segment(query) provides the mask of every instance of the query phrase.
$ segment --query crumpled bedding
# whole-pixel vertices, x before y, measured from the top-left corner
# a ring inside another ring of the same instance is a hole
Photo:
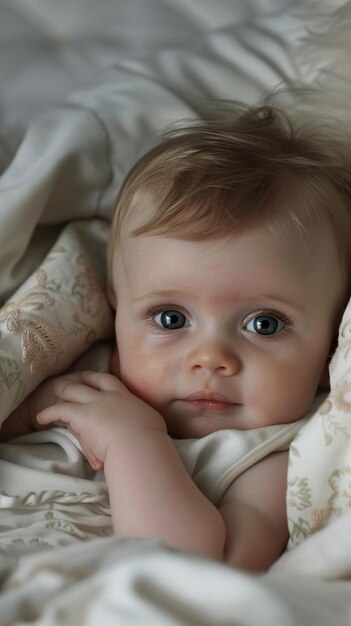
[[[171,550],[156,540],[126,540],[115,538],[95,539],[84,545],[67,546],[58,550],[38,552],[23,558],[14,569],[10,561],[3,561],[3,571],[7,576],[1,601],[0,625],[33,623],[39,626],[72,626],[105,624],[104,626],[128,625],[163,626],[234,626],[251,625],[270,626],[274,624],[304,626],[344,626],[350,622],[350,582],[324,580],[325,568],[320,567],[314,576],[281,571],[269,573],[263,576],[251,576],[202,558]],[[308,555],[318,560],[318,545]],[[345,523],[341,539],[346,537]]]
[[[340,324],[338,346],[330,364],[330,392],[323,403],[298,433],[290,449],[287,503],[290,537],[289,547],[295,546],[317,531],[330,524],[351,508],[351,424],[350,420],[351,400],[351,362],[350,358],[351,334],[351,302],[349,302]]]
[[[0,1],[0,120],[0,302],[0,422],[46,377],[77,366],[77,358],[97,367],[104,340],[113,335],[113,317],[105,295],[104,253],[113,205],[121,180],[138,157],[158,141],[165,127],[180,119],[199,114],[207,98],[237,98],[256,103],[265,91],[283,82],[286,87],[318,85],[324,101],[334,102],[333,112],[348,119],[350,84],[348,56],[351,1],[257,0],[235,2],[192,0],[144,0],[142,13],[137,0],[127,4],[102,0],[98,6],[85,0],[26,0]],[[340,328],[339,345],[332,364],[330,396],[299,433],[292,446],[287,504],[291,535],[290,547],[268,574],[251,576],[204,559],[171,550],[158,541],[128,540],[112,536],[105,485],[101,476],[93,475],[73,441],[60,428],[52,431],[52,472],[41,475],[39,447],[37,481],[18,482],[18,493],[9,492],[16,475],[16,453],[0,444],[0,508],[2,512],[0,624],[133,624],[172,625],[240,624],[345,625],[351,621],[350,477],[350,310],[348,306]],[[61,485],[62,453],[73,475],[87,483],[86,498],[77,496],[69,513],[63,504],[69,490]],[[54,547],[29,534],[33,521],[55,533]],[[70,533],[70,522],[81,514],[86,516],[78,532]],[[44,494],[57,488],[55,502]],[[5,519],[9,511],[13,517],[7,529]],[[15,512],[13,497],[23,506]],[[34,433],[31,446],[40,446]]]

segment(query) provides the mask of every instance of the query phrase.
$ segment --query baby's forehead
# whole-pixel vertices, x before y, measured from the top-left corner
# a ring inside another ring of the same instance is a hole
[[[290,269],[295,269],[302,281],[307,277],[306,272],[316,273],[316,267],[326,265],[335,267],[338,256],[338,248],[330,228],[316,227],[315,231],[303,236],[292,236],[288,233],[272,232],[265,224],[230,233],[226,236],[195,240],[161,234],[144,234],[135,236],[127,232],[120,239],[116,257],[116,266],[128,269],[131,276],[144,275],[149,271],[162,276],[168,272],[170,277],[184,269],[190,274],[195,270],[209,270],[219,276],[220,272],[228,270],[239,274],[253,259],[259,275],[261,264],[273,274],[282,275],[291,273]]]

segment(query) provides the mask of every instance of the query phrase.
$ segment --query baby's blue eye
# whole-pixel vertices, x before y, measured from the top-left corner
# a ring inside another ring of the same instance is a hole
[[[261,314],[254,317],[245,325],[244,324],[244,329],[250,332],[260,335],[268,336],[276,334],[282,331],[286,326],[284,322],[277,317],[272,315],[265,314]]]
[[[154,321],[159,325],[168,330],[179,329],[184,327],[188,325],[188,321],[184,314],[179,311],[170,309],[172,310],[166,310],[156,314],[154,317]]]

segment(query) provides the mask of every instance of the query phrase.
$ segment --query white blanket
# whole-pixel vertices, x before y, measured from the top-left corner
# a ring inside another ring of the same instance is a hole
[[[261,0],[230,2],[226,0],[149,0],[125,2],[75,0],[0,0],[0,123],[0,299],[4,305],[0,313],[0,422],[45,377],[69,367],[92,345],[99,351],[100,340],[112,334],[112,317],[104,292],[104,248],[114,200],[122,178],[136,159],[158,140],[164,128],[176,120],[199,113],[207,98],[234,98],[256,103],[265,91],[283,82],[286,86],[320,84],[324,101],[334,102],[334,114],[349,116],[350,69],[348,52],[351,17],[351,1]],[[45,500],[45,483],[18,481],[17,493],[10,492],[21,465],[10,445],[0,450],[0,507],[2,511],[0,624],[105,624],[196,625],[217,624],[273,624],[304,626],[343,626],[351,621],[351,536],[346,503],[331,507],[322,469],[328,478],[334,472],[335,450],[329,455],[327,470],[324,464],[325,445],[317,446],[322,416],[333,415],[326,404],[302,431],[294,446],[294,475],[290,475],[289,517],[306,515],[308,529],[297,546],[286,552],[267,575],[249,576],[210,561],[170,550],[158,542],[100,536],[112,532],[104,483],[95,479],[67,441],[53,444],[52,470],[45,480],[57,490],[55,502]],[[342,442],[342,467],[348,467],[349,443],[341,431],[350,416],[346,394],[342,410],[336,401],[343,384],[349,384],[349,351],[341,341],[329,403],[338,410],[336,439]],[[76,498],[69,515],[62,505],[70,489],[70,473],[62,481],[62,450],[73,476],[86,483],[88,496]],[[51,546],[30,536],[31,522],[44,523],[56,537]],[[87,515],[78,533],[70,533],[70,516]],[[298,460],[308,458],[313,461],[300,471]],[[306,500],[305,484],[318,498]],[[349,484],[344,482],[336,491],[346,493]],[[43,517],[38,519],[38,502],[44,511]],[[6,526],[7,513],[11,513],[11,525]],[[36,461],[40,472],[39,448]]]

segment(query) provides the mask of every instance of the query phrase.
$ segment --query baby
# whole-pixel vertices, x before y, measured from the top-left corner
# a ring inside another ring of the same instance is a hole
[[[110,372],[77,372],[53,378],[43,383],[4,424],[4,436],[13,436],[27,429],[64,425],[76,436],[93,469],[104,471],[109,493],[114,530],[119,536],[160,537],[170,546],[212,557],[237,567],[263,572],[278,558],[287,544],[286,490],[289,446],[319,389],[328,388],[328,363],[336,340],[338,325],[349,295],[351,227],[351,153],[326,121],[292,117],[270,106],[250,108],[232,104],[209,120],[169,134],[163,142],[140,160],[127,177],[118,197],[108,250],[109,298],[117,313],[115,326],[118,349],[111,359]],[[223,491],[213,498],[193,480],[192,474],[221,466],[214,474]],[[206,445],[194,460],[182,458],[184,440]],[[221,467],[227,454],[229,467]]]

